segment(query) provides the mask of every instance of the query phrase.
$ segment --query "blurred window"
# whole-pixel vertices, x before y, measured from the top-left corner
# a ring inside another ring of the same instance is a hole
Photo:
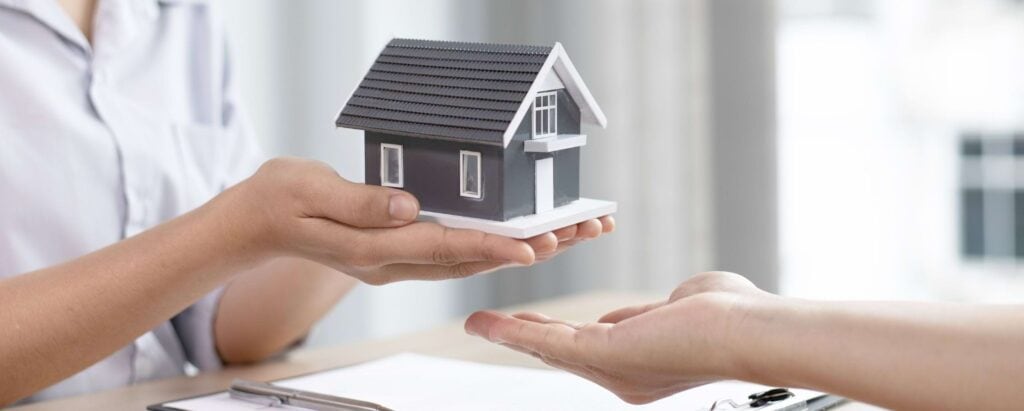
[[[990,135],[972,133],[963,135],[960,148],[961,166],[960,212],[961,216],[961,253],[967,260],[986,259],[1024,259],[1024,132],[1013,135]]]

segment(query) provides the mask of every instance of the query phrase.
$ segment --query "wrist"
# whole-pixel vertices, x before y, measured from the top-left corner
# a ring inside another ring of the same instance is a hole
[[[203,226],[208,228],[210,235],[215,236],[223,246],[223,258],[242,264],[246,268],[256,266],[275,257],[276,247],[273,245],[269,218],[258,206],[261,202],[253,200],[246,180],[226,190],[197,210],[203,221]]]
[[[767,385],[790,386],[793,382],[787,381],[781,367],[787,365],[789,353],[786,348],[792,348],[792,338],[799,338],[801,318],[806,315],[809,302],[760,292],[756,295],[739,297],[730,312],[727,321],[729,328],[723,345],[728,358],[728,377]]]

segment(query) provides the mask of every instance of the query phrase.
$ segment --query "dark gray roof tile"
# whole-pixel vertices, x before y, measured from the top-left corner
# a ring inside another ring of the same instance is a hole
[[[503,132],[499,131],[470,129],[414,123],[405,121],[394,121],[344,115],[339,117],[339,122],[343,122],[347,127],[364,130],[406,135],[417,137],[434,138],[443,140],[466,141],[492,145],[502,145]]]
[[[409,74],[387,72],[383,71],[370,71],[365,77],[366,79],[387,81],[418,85],[424,85],[465,88],[484,90],[525,92],[530,88],[530,83],[522,82],[483,80]]]
[[[535,63],[511,63],[480,61],[469,61],[438,59],[431,59],[389,56],[382,55],[377,60],[378,63],[389,63],[411,65],[426,67],[434,67],[471,70],[503,71],[527,73],[536,73],[540,68],[543,62]]]
[[[537,46],[394,39],[384,49],[335,122],[338,126],[419,137],[497,144],[503,144],[503,135],[553,47]]]
[[[427,104],[354,96],[347,105],[352,106],[413,113],[433,114],[441,116],[456,117],[462,119],[468,118],[507,122],[511,121],[515,111],[505,111],[458,107],[433,104]]]
[[[414,84],[397,82],[368,79],[364,79],[359,88],[363,87],[400,92],[455,97],[469,98],[483,100],[492,100],[514,102],[521,102],[526,93],[450,87]]]
[[[388,47],[421,49],[468,52],[479,52],[501,54],[524,54],[541,55],[545,56],[550,52],[551,47],[544,46],[488,43],[444,41],[396,38],[389,42]]]
[[[497,62],[502,63],[530,63],[541,64],[546,60],[546,56],[513,54],[509,55],[503,55],[491,53],[483,53],[463,52],[447,50],[414,49],[390,48],[384,50],[381,55],[386,56],[413,57],[425,59],[440,60],[463,61]]]
[[[413,112],[389,110],[348,105],[342,112],[343,115],[347,115],[385,120],[400,121],[405,121],[413,123],[438,125],[439,126],[449,126],[461,128],[500,131],[504,132],[507,122],[492,120],[486,120]]]
[[[393,91],[364,87],[357,90],[353,96],[378,98],[384,100],[401,101],[406,102],[423,103],[441,106],[476,108],[505,111],[514,113],[519,107],[519,102],[511,101],[484,100],[480,99],[454,97]]]
[[[371,71],[412,74],[442,77],[462,79],[470,79],[489,80],[509,82],[524,82],[528,86],[536,75],[529,73],[506,71],[478,70],[472,70],[444,67],[433,67],[416,65],[385,63],[379,61],[371,67]]]

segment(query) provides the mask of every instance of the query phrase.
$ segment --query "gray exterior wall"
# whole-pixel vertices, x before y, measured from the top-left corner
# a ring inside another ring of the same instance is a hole
[[[403,189],[415,195],[419,200],[423,210],[494,220],[504,220],[503,187],[503,152],[502,147],[378,133],[367,131],[365,135],[365,180],[367,184],[380,185],[380,143],[398,144],[403,147]],[[481,152],[481,199],[460,196],[459,154],[460,150]]]
[[[399,144],[403,147],[403,189],[418,197],[423,210],[501,221],[535,213],[535,175],[534,162],[539,158],[554,157],[554,203],[555,207],[567,204],[579,198],[580,173],[580,149],[576,148],[549,154],[525,153],[524,142],[531,138],[532,112],[529,112],[520,123],[507,149],[496,146],[456,142],[365,131],[365,180],[367,184],[380,185],[380,143]],[[460,196],[459,150],[477,151],[481,153],[481,176],[482,198],[477,199]],[[580,130],[580,113],[578,107],[564,90],[558,90],[558,130],[560,134],[578,134]]]
[[[562,151],[552,154],[528,153],[524,152],[524,142],[532,137],[532,109],[520,123],[504,155],[504,188],[505,202],[504,219],[508,219],[535,213],[535,174],[534,163],[537,158],[554,157],[554,203],[555,207],[567,204],[579,198],[579,185],[580,149],[576,148]],[[557,112],[558,130],[559,134],[579,134],[581,125],[579,109],[565,90],[557,90],[558,107]]]
[[[504,154],[504,191],[505,203],[504,216],[506,220],[516,217],[534,214],[535,210],[535,179],[534,158],[525,152],[524,142],[531,137],[530,129],[532,122],[528,114],[520,124]]]

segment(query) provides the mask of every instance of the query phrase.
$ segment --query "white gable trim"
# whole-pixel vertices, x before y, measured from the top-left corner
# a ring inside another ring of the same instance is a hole
[[[553,70],[564,84],[566,90],[580,108],[582,121],[597,124],[604,128],[607,124],[606,118],[569,58],[562,45],[556,42],[551,52],[539,71],[540,75],[535,79],[510,123],[503,136],[503,141],[505,148],[509,145],[516,130],[528,112],[536,95],[544,87],[546,74]]]
[[[607,127],[607,119],[578,72],[560,43],[556,43],[554,47],[554,53],[558,53],[558,57],[555,62],[554,69],[563,81],[567,90],[576,103],[580,105],[582,117],[583,121],[597,124],[603,128]]]

